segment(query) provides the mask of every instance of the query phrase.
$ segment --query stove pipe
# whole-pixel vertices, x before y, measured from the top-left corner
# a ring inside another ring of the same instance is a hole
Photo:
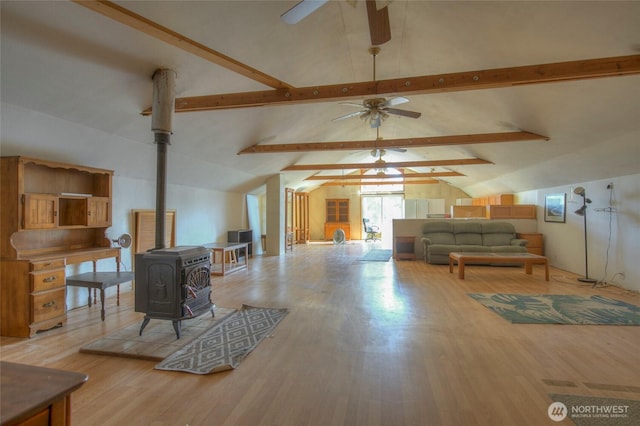
[[[157,167],[156,190],[156,210],[155,249],[165,248],[166,193],[167,155],[167,145],[170,145],[170,136],[173,132],[173,116],[175,108],[175,82],[176,72],[170,69],[157,69],[153,75],[152,127],[154,134],[154,142],[157,146]]]

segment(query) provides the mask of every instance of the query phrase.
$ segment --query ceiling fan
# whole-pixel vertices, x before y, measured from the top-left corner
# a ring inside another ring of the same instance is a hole
[[[375,149],[371,151],[373,157],[379,156],[374,162],[375,166],[375,172],[376,176],[385,176],[387,172],[387,166],[386,161],[381,157],[386,154],[385,149]]]
[[[389,41],[391,37],[389,19],[387,6],[393,0],[365,0],[371,40],[372,45],[380,45]],[[280,16],[285,23],[291,24],[295,24],[311,14],[329,1],[327,0],[301,0],[290,9]],[[354,7],[356,6],[356,0],[345,0]]]
[[[338,121],[353,117],[359,117],[370,124],[371,128],[379,128],[383,120],[387,118],[390,114],[414,118],[419,118],[422,113],[395,108],[394,106],[409,102],[409,99],[402,97],[395,97],[390,99],[382,98],[377,98],[365,99],[362,104],[358,104],[349,102],[341,102],[341,104],[353,106],[364,109],[335,118],[331,121]],[[376,67],[375,60],[377,55],[380,51],[380,47],[372,47],[368,49],[373,58],[373,81],[376,81]]]

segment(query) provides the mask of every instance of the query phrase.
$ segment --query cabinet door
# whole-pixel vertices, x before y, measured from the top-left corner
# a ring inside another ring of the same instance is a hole
[[[92,197],[88,199],[88,216],[87,220],[88,226],[111,226],[110,207],[109,203],[109,199],[105,197]]]
[[[338,203],[338,221],[341,222],[348,222],[349,220],[349,200],[339,200]]]
[[[24,194],[23,211],[23,229],[46,229],[58,227],[58,197],[50,194]]]

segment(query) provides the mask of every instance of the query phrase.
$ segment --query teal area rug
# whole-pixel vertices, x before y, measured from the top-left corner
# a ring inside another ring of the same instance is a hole
[[[571,419],[577,426],[613,426],[640,425],[640,401],[614,398],[605,398],[589,396],[556,394],[551,394],[550,397],[556,403],[562,403],[563,405],[555,405],[555,410],[549,410],[549,417],[556,416],[555,421],[561,421],[560,417]]]
[[[241,309],[229,315],[221,322],[196,338],[190,343],[174,353],[155,366],[155,369],[186,372],[196,374],[209,374],[236,368],[240,363],[262,340],[267,337],[288,312],[288,309],[261,308],[244,305]]]
[[[369,261],[388,262],[392,255],[392,250],[388,249],[371,249],[361,258],[358,260],[363,261]]]
[[[468,295],[512,323],[541,324],[572,324],[595,325],[640,325],[640,307],[617,300],[595,295],[590,297],[573,295],[542,295],[469,293]]]

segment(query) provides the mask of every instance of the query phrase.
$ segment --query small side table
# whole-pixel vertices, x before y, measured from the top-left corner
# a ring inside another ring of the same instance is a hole
[[[415,236],[395,236],[395,256],[396,260],[416,260],[415,251]]]
[[[134,272],[121,272],[89,272],[77,275],[69,276],[66,279],[66,285],[71,286],[84,287],[88,289],[89,293],[88,302],[88,306],[91,307],[91,289],[100,289],[101,311],[101,318],[103,322],[105,319],[105,307],[104,309],[105,299],[104,290],[109,287],[116,285],[118,286],[117,299],[117,305],[119,305],[119,286],[120,284],[134,280]]]

